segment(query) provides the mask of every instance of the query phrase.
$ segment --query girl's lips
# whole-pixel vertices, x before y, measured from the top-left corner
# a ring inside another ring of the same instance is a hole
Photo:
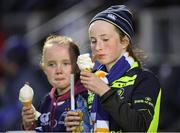
[[[98,54],[98,56],[97,54],[98,58],[102,58],[106,55],[104,54]]]
[[[55,78],[55,81],[60,81],[64,80],[64,78]]]

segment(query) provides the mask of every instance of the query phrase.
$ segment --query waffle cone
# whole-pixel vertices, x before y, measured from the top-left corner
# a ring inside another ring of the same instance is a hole
[[[92,72],[92,68],[85,68],[84,71],[91,72]]]
[[[27,107],[31,106],[32,102],[33,101],[29,101],[27,102],[23,102],[23,105]]]
[[[82,123],[83,123],[82,119],[83,121],[83,113],[79,110],[75,111],[79,114],[80,118],[81,121],[79,127],[78,125],[74,131],[73,129],[73,133],[77,133],[82,132],[83,128]]]

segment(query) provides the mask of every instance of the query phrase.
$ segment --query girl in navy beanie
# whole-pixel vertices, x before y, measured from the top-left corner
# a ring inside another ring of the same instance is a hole
[[[139,58],[133,50],[132,45],[134,33],[134,27],[133,16],[130,10],[124,5],[115,5],[117,6],[112,6],[94,16],[89,25],[89,35],[91,46],[92,53],[96,60],[101,64],[98,68],[97,71],[101,70],[106,72],[106,82],[97,77],[94,73],[86,72],[82,71],[80,76],[81,82],[91,93],[89,97],[90,112],[91,116],[92,132],[109,132],[134,131],[138,132],[140,131],[147,132],[151,131],[156,132],[158,128],[159,116],[160,108],[161,90],[159,82],[156,76],[152,72],[145,70],[141,67],[141,63]],[[78,114],[72,112],[68,112],[66,119],[65,117],[67,131],[72,131],[77,125],[79,118]]]

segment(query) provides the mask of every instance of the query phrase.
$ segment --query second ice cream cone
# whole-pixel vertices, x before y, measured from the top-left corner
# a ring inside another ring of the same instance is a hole
[[[77,133],[82,132],[83,128],[82,123],[83,125],[83,120],[82,122],[83,118],[83,113],[79,110],[75,111],[78,113],[80,117],[80,121],[81,121],[79,126],[77,126],[75,130],[74,129],[73,133]]]
[[[90,57],[90,54],[88,53],[80,55],[79,55],[77,60],[77,64],[78,64],[80,70],[85,71],[92,72],[92,70],[94,66],[95,63],[93,62],[92,61]]]

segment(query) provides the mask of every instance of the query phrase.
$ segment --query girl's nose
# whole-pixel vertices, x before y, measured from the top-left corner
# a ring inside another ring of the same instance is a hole
[[[95,46],[95,50],[101,50],[103,45],[101,41],[97,41],[97,44]]]
[[[61,74],[62,72],[62,66],[61,65],[57,65],[56,72],[56,74]]]

